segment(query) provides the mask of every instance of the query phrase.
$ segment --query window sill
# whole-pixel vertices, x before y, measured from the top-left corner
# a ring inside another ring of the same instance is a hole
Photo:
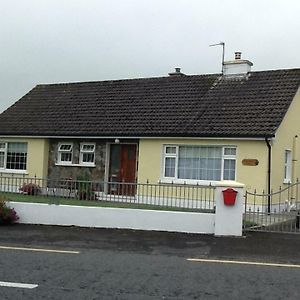
[[[160,180],[159,183],[166,184],[184,184],[191,185],[208,186],[215,186],[217,182],[218,183],[222,181],[216,181],[200,180],[182,179],[172,179],[164,178]]]
[[[0,169],[0,173],[13,174],[22,174],[27,175],[29,174],[27,170],[16,170],[4,169]]]
[[[291,180],[285,179],[283,180],[283,184],[291,184]]]
[[[94,164],[73,164],[59,163],[55,163],[55,166],[59,166],[70,167],[96,167],[96,165]]]

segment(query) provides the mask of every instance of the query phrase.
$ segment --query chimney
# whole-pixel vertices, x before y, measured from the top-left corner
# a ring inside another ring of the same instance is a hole
[[[184,76],[185,74],[181,72],[181,68],[177,67],[175,68],[175,72],[168,73],[170,77],[171,76]]]
[[[228,76],[232,76],[230,77],[237,76],[244,76],[248,74],[251,70],[251,66],[254,64],[248,60],[245,60],[241,58],[242,53],[240,52],[235,52],[235,60],[230,61],[226,61],[224,62],[223,71],[223,75]]]

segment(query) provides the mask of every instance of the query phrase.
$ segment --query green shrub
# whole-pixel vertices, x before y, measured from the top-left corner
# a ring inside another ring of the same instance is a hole
[[[33,183],[24,183],[22,187],[19,189],[23,194],[30,195],[37,195],[41,193],[41,188],[37,185]]]
[[[16,212],[13,208],[11,208],[6,205],[6,201],[7,199],[2,195],[0,195],[0,225],[10,225],[15,223],[19,218]]]
[[[80,175],[77,178],[77,195],[78,199],[83,200],[95,200],[95,194],[93,190],[92,183],[90,180],[90,177],[85,173]]]

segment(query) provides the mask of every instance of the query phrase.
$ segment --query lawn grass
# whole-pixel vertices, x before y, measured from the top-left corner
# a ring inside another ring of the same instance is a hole
[[[116,202],[96,200],[82,200],[71,198],[54,197],[48,196],[36,195],[36,196],[20,194],[10,193],[0,193],[5,197],[7,201],[19,202],[32,203],[37,203],[59,205],[84,206],[91,207],[104,207],[119,208],[142,209],[154,210],[173,211],[196,212],[201,212],[212,213],[214,210],[204,209],[188,208],[172,207],[155,205],[134,203]]]
[[[256,222],[247,220],[243,220],[243,228],[247,228],[254,227],[258,225]]]

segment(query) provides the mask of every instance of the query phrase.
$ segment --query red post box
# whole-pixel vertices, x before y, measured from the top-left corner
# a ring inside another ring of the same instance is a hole
[[[236,196],[238,192],[234,190],[231,188],[227,188],[227,189],[222,191],[223,194],[224,204],[228,206],[233,206],[235,204]]]

